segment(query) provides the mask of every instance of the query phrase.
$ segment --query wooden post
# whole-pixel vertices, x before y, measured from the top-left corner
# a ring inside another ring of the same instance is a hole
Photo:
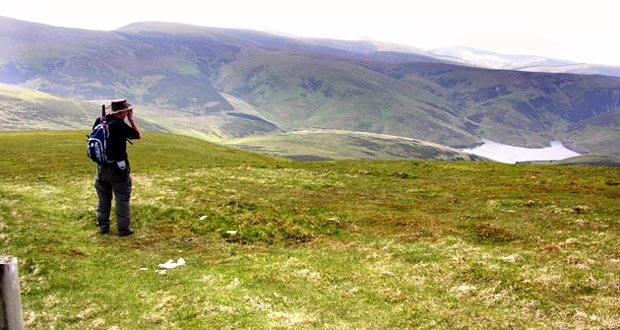
[[[17,258],[10,256],[0,256],[0,330],[24,330],[22,313],[18,274]]]

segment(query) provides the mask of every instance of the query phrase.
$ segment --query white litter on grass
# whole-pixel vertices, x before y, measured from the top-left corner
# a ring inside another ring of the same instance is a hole
[[[202,221],[206,219],[207,219],[208,216],[206,215],[204,215],[200,217],[201,222]]]
[[[519,254],[515,254],[513,255],[502,257],[499,258],[502,260],[511,263],[515,264],[523,261],[523,259]]]
[[[162,268],[169,269],[173,269],[183,265],[185,265],[185,260],[182,258],[180,258],[175,262],[171,259],[167,261],[167,262],[163,264],[159,264],[159,267]]]
[[[149,269],[150,268],[141,268],[139,270],[141,271],[145,271]]]
[[[234,235],[238,232],[235,230],[230,230],[225,233],[232,235]]]

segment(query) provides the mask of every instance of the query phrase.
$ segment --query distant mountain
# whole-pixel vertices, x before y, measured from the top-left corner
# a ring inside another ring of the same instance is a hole
[[[553,59],[539,56],[525,55],[509,55],[492,52],[466,47],[447,47],[432,50],[426,54],[437,58],[462,64],[485,68],[536,72],[559,73],[567,73],[593,75],[603,75],[620,77],[620,67],[583,63],[579,63],[565,60]]]
[[[454,64],[455,58],[438,58],[417,50],[376,43],[296,39],[254,31],[214,28],[168,23],[147,22],[132,24],[112,32],[101,32],[62,28],[4,18],[0,18],[0,82],[71,99],[96,100],[126,97],[138,106],[138,113],[159,129],[196,136],[218,142],[241,138],[312,129],[322,129],[380,134],[421,140],[456,148],[476,145],[483,137],[509,145],[544,147],[552,140],[560,140],[572,149],[584,153],[607,153],[620,152],[618,141],[620,116],[620,78],[616,77],[492,70]]]
[[[602,75],[620,77],[620,67],[614,66],[608,66],[592,64],[580,63],[570,64],[563,66],[538,66],[534,65],[527,67],[521,68],[518,70],[525,71],[536,72],[559,73],[567,73],[587,75]]]

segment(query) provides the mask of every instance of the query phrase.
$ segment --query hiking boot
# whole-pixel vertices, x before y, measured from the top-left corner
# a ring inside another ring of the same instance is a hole
[[[125,230],[120,230],[118,231],[118,235],[122,237],[123,236],[128,236],[134,234],[134,231],[130,228]]]
[[[109,232],[109,227],[99,227],[99,234],[108,234]]]

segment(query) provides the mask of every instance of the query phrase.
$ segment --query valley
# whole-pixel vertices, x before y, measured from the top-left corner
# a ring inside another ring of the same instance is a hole
[[[568,148],[582,154],[614,155],[620,152],[618,141],[620,117],[620,77],[530,72],[490,69],[459,65],[455,61],[357,42],[294,39],[260,32],[154,22],[133,24],[110,32],[77,30],[0,18],[0,82],[49,96],[43,108],[22,94],[0,94],[0,129],[77,128],[76,122],[91,123],[99,106],[84,101],[127,98],[137,105],[145,129],[187,135],[215,142],[268,152],[279,149],[276,155],[314,159],[339,159],[351,157],[418,157],[414,154],[397,152],[390,155],[355,151],[365,133],[410,139],[457,150],[475,147],[484,138],[508,145],[531,148],[544,148],[551,141],[560,141]],[[301,153],[282,146],[281,133],[297,138],[312,130],[328,132],[350,132],[350,138],[342,139],[327,151],[320,144],[325,139],[317,139],[313,154]],[[54,125],[41,118],[66,118],[58,99],[75,112],[75,121],[62,120]],[[26,109],[8,123],[6,114],[16,107]],[[46,115],[28,109],[45,109]],[[372,145],[377,142],[366,140],[363,144]]]

